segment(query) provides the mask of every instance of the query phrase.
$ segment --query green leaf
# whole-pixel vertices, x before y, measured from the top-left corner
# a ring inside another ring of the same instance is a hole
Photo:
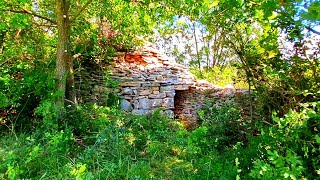
[[[308,11],[304,12],[303,12],[301,16],[305,19],[310,20],[315,22],[320,21],[320,2],[314,2],[308,7]]]
[[[315,139],[317,144],[320,144],[320,137],[317,133],[317,135],[315,135]]]
[[[221,0],[204,0],[204,5],[208,7],[210,9],[218,5],[220,1]]]
[[[1,92],[0,93],[0,108],[4,108],[8,106],[9,104],[9,100],[5,94]]]

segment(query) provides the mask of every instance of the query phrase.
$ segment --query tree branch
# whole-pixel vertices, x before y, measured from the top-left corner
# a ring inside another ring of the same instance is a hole
[[[318,35],[320,35],[320,32],[313,29],[309,26],[306,26],[306,28],[307,30],[312,32]]]
[[[27,14],[37,17],[41,19],[43,19],[54,24],[55,24],[57,23],[53,20],[47,17],[37,14],[34,12],[23,9],[21,10],[15,10],[11,9],[13,10],[9,10],[10,12],[23,14]]]
[[[88,0],[86,4],[85,5],[81,7],[81,9],[77,12],[76,13],[70,21],[71,22],[75,21],[78,16],[85,10],[92,1],[93,0]]]

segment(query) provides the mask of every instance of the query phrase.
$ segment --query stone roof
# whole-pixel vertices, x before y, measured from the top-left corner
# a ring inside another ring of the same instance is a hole
[[[123,53],[119,54],[117,58],[115,58],[115,63],[111,71],[111,76],[115,79],[120,80],[120,86],[149,86],[158,85],[162,86],[167,85],[174,85],[174,90],[186,90],[192,87],[201,88],[211,88],[214,86],[207,81],[201,80],[197,80],[193,74],[188,71],[188,68],[180,64],[176,63],[174,59],[162,54],[157,50],[149,46],[141,49],[134,52],[127,53]]]

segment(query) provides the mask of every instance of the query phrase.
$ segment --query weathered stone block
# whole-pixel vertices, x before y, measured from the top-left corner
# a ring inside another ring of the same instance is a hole
[[[151,57],[153,56],[149,57],[144,57],[145,62],[150,63],[154,63],[158,61],[159,60],[155,57]]]
[[[170,91],[172,92],[166,92],[166,96],[169,97],[174,97],[175,95],[175,91]]]
[[[133,105],[134,110],[135,109],[139,109],[139,101],[138,100],[134,100]]]
[[[120,93],[122,95],[132,95],[133,93],[132,89],[131,89],[128,87],[125,88],[124,87]]]
[[[166,81],[166,79],[164,77],[160,76],[159,77],[158,76],[156,80],[161,81]]]
[[[134,95],[139,95],[138,92],[138,90],[134,89],[133,92]]]
[[[122,96],[122,98],[128,100],[132,99],[132,97],[128,95],[124,95],[126,96]]]
[[[189,86],[187,85],[175,85],[174,88],[176,90],[188,90],[189,88]]]
[[[145,110],[139,109],[134,109],[132,112],[132,114],[137,115],[143,115],[147,113],[149,111]]]
[[[161,75],[155,74],[156,73],[154,70],[149,72],[153,74],[150,74],[147,78],[147,80],[154,81]]]
[[[121,83],[120,82],[120,86],[127,87],[140,87],[142,82],[136,81],[126,81]]]
[[[140,84],[142,85],[140,86],[144,87],[148,87],[152,86],[151,82],[144,82]]]
[[[126,111],[129,112],[132,110],[132,106],[130,102],[124,99],[120,100],[120,107],[121,109]]]
[[[168,78],[174,80],[178,80],[178,75],[176,74],[168,74]]]
[[[156,108],[161,106],[162,105],[162,101],[164,100],[161,99],[151,99],[150,102],[152,108]]]
[[[139,100],[139,109],[142,109],[147,110],[151,108],[151,104],[149,99],[147,98],[143,98]]]
[[[162,92],[164,93],[154,94],[150,94],[148,97],[152,99],[161,99],[166,97],[166,93]]]
[[[151,90],[149,89],[145,89],[147,90],[141,90],[139,93],[139,95],[143,95],[142,96],[151,94]]]
[[[160,93],[160,91],[154,91],[151,93],[156,95]]]
[[[163,101],[162,106],[168,108],[174,108],[174,98],[164,98]]]
[[[173,88],[173,86],[160,86],[160,91],[163,92],[170,92]]]
[[[162,114],[170,118],[174,118],[174,112],[171,110],[166,110],[162,112]]]
[[[153,87],[159,87],[160,85],[160,83],[158,82],[152,82],[151,85]]]
[[[137,100],[145,98],[147,98],[147,96],[137,96],[133,97],[134,100],[138,99]]]
[[[158,87],[152,87],[150,88],[154,91],[159,91],[161,89]]]

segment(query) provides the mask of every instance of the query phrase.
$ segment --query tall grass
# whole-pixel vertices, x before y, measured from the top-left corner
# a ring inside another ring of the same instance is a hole
[[[292,112],[282,119],[274,117],[272,126],[260,124],[244,124],[240,113],[240,109],[232,100],[223,105],[216,106],[214,102],[208,102],[199,113],[202,121],[198,128],[188,132],[178,121],[163,117],[159,110],[149,116],[133,116],[112,108],[96,106],[84,106],[73,109],[65,119],[65,126],[56,129],[36,128],[33,132],[19,133],[14,137],[11,132],[1,133],[0,142],[0,179],[154,179],[273,179],[302,179],[306,176],[309,180],[316,178],[319,171],[319,133],[310,127],[318,128],[319,113],[311,109],[300,113]],[[252,128],[258,129],[253,135],[249,135]],[[68,120],[74,121],[76,117],[78,123],[68,123]]]
[[[86,126],[82,123],[69,125],[55,130],[44,130],[40,128],[33,132],[19,133],[16,139],[8,133],[2,133],[0,140],[0,179],[187,179],[209,179],[221,177],[236,177],[236,171],[233,161],[226,160],[217,150],[208,143],[207,128],[203,127],[193,131],[187,131],[178,121],[166,118],[158,111],[149,116],[134,116],[126,114],[116,109],[95,106],[77,108],[82,111],[82,116],[76,116],[79,112],[73,112],[79,122],[87,122],[95,127]],[[70,114],[66,117],[70,118]]]

